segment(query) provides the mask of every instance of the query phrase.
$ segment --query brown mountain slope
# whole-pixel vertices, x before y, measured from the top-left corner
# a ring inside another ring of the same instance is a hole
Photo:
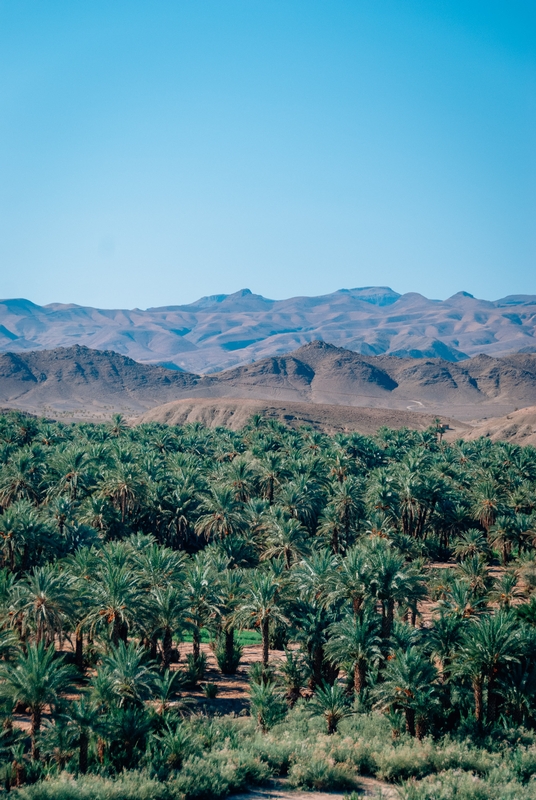
[[[365,355],[387,354],[410,358],[441,358],[455,362],[482,352],[494,356],[521,351],[536,352],[536,296],[512,296],[491,302],[460,292],[443,301],[433,300],[414,292],[401,295],[386,287],[367,287],[339,291],[319,297],[297,297],[275,301],[256,295],[245,289],[230,295],[206,297],[190,304],[146,309],[103,309],[56,303],[43,307],[22,299],[0,300],[0,351],[23,352],[69,346],[74,342],[94,349],[115,351],[144,363],[171,365],[196,373],[210,373],[275,355],[283,355],[313,340],[323,340]]]
[[[148,365],[144,365],[111,351],[96,351],[75,345],[69,348],[59,348],[49,351],[36,351],[23,354],[5,353],[0,355],[0,405],[54,416],[62,412],[80,411],[109,413],[113,410],[123,410],[129,413],[137,413],[190,391],[200,384],[211,380],[188,374]]]
[[[398,358],[390,356],[365,356],[321,342],[312,342],[285,356],[273,357],[217,374],[211,389],[221,395],[346,405],[406,409],[418,409],[432,413],[446,413],[453,417],[469,420],[492,415],[496,416],[536,402],[536,356],[527,354],[496,359],[483,355],[457,363],[436,359]]]
[[[505,416],[486,420],[478,424],[471,429],[462,433],[464,439],[475,439],[485,435],[495,441],[503,440],[514,442],[518,444],[536,446],[536,405],[518,410]]]
[[[51,415],[76,412],[101,415],[116,410],[129,414],[138,414],[153,407],[184,398],[233,398],[420,411],[468,421],[504,415],[518,408],[536,404],[536,356],[527,354],[496,359],[488,356],[478,356],[460,363],[447,362],[440,359],[415,359],[386,356],[365,356],[321,342],[312,342],[285,356],[276,356],[210,376],[203,377],[136,362],[111,351],[96,351],[77,346],[48,351],[0,355],[0,405]]]
[[[309,425],[315,429],[330,433],[357,431],[367,435],[373,434],[382,426],[398,429],[405,427],[416,430],[423,430],[435,423],[435,416],[418,412],[373,408],[360,408],[338,405],[255,400],[250,398],[223,399],[187,399],[171,402],[146,412],[136,420],[137,424],[155,422],[172,425],[180,425],[197,422],[209,427],[223,426],[235,430],[242,428],[255,413],[270,419],[274,419],[294,427]],[[448,438],[461,438],[472,428],[464,423],[443,417],[442,422],[449,425]]]

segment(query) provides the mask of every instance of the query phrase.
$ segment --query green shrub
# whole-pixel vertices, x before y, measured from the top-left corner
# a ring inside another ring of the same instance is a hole
[[[250,714],[257,720],[258,724],[262,731],[266,731],[282,719],[285,715],[287,707],[283,697],[281,693],[273,683],[262,681],[259,683],[252,683],[250,687]]]
[[[225,640],[223,636],[217,639],[214,651],[219,668],[224,675],[234,675],[236,672],[242,656],[243,650],[242,646],[235,640],[233,644],[233,649],[232,654],[229,654],[225,645]]]
[[[295,763],[291,768],[288,776],[289,784],[294,788],[322,791],[328,791],[338,789],[351,789],[356,788],[357,784],[356,780],[347,767],[331,764],[328,760],[317,758],[303,762]]]
[[[86,776],[73,781],[71,775],[23,787],[13,793],[18,800],[174,800],[179,797],[171,791],[168,784],[149,779],[146,775],[138,773],[125,773],[112,780],[94,776]]]
[[[184,685],[189,688],[195,688],[205,675],[207,662],[206,655],[202,652],[198,658],[194,657],[193,653],[189,653],[187,656],[187,666],[184,675]]]

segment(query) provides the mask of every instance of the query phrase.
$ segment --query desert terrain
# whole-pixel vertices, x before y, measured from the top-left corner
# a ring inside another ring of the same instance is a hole
[[[322,340],[367,356],[386,354],[407,358],[438,358],[458,362],[481,353],[496,356],[522,351],[536,351],[536,295],[513,295],[494,301],[481,300],[463,291],[443,301],[427,298],[417,293],[400,294],[387,287],[367,287],[340,290],[324,296],[271,300],[244,289],[233,294],[204,297],[193,303],[146,309],[101,309],[61,303],[40,306],[24,299],[0,300],[0,351],[22,352],[71,346],[74,342],[98,350],[111,350],[143,363],[159,364],[200,374],[215,372],[289,352],[313,340]]]

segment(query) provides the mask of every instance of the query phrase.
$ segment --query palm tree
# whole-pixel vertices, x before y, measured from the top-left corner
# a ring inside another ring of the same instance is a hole
[[[162,653],[161,666],[162,670],[168,669],[172,661],[173,645],[173,634],[186,626],[187,603],[184,594],[180,589],[172,584],[163,588],[158,586],[152,589],[147,600],[146,626],[151,640],[155,637],[162,637]]]
[[[281,457],[278,453],[269,452],[264,454],[257,464],[258,472],[258,484],[262,497],[268,501],[269,505],[273,505],[275,492],[279,487],[286,476],[286,471],[282,465]]]
[[[327,507],[333,509],[339,521],[343,542],[346,549],[350,544],[350,535],[357,523],[362,513],[363,508],[361,498],[362,488],[353,476],[341,482],[337,482]]]
[[[325,591],[328,603],[337,605],[342,602],[350,602],[354,616],[359,614],[367,595],[370,583],[370,577],[371,563],[366,551],[362,546],[358,545],[350,548],[347,552],[346,557],[337,561],[337,567],[328,574],[325,584]]]
[[[218,612],[215,576],[209,562],[201,557],[197,557],[185,573],[181,588],[184,599],[186,621],[192,631],[193,656],[195,664],[200,660],[200,643],[201,629],[212,618],[216,616]]]
[[[241,648],[236,644],[234,635],[235,631],[235,612],[241,601],[245,578],[244,571],[237,569],[225,569],[218,574],[216,592],[217,596],[218,624],[219,631],[223,636],[223,652],[216,645],[216,654],[219,666],[224,674],[235,674],[241,652]]]
[[[337,613],[327,609],[320,603],[313,598],[296,599],[288,603],[288,614],[292,627],[293,636],[301,646],[307,658],[310,676],[309,687],[312,689],[325,683],[331,684],[337,677],[338,669],[326,656],[325,648],[328,641],[330,623],[337,619]]]
[[[463,560],[471,557],[483,555],[489,557],[489,546],[486,537],[480,530],[472,528],[467,531],[460,534],[454,544],[453,551],[456,558]]]
[[[487,721],[491,723],[496,722],[499,702],[498,684],[504,669],[511,664],[519,663],[524,647],[523,633],[515,617],[503,610],[491,615],[485,615],[471,621],[466,630],[463,643],[459,651],[456,668],[458,673],[471,679],[474,693],[475,715],[478,725],[482,725],[484,718],[484,689],[487,688]]]
[[[283,612],[280,602],[280,584],[272,575],[258,572],[252,576],[245,589],[242,601],[235,614],[235,620],[236,624],[247,628],[256,627],[260,629],[262,640],[262,663],[264,668],[268,668],[269,658],[269,622],[289,623]]]
[[[282,557],[285,561],[286,569],[290,569],[292,564],[305,555],[308,549],[306,542],[306,532],[297,519],[290,519],[283,515],[272,515],[267,524],[268,532],[264,551],[261,557],[262,560]]]
[[[436,701],[436,694],[435,683],[437,676],[437,672],[430,660],[425,657],[417,646],[412,646],[406,650],[397,650],[387,662],[383,675],[383,681],[375,686],[376,705],[384,711],[390,708],[403,711],[405,715],[407,732],[412,736],[416,736],[420,739],[424,734],[426,721]]]
[[[519,585],[519,574],[517,570],[510,570],[502,575],[496,582],[490,594],[490,598],[499,604],[502,609],[507,610],[511,608],[516,601],[524,595]]]
[[[56,543],[51,535],[50,524],[28,500],[17,500],[0,517],[0,536],[2,540],[3,559],[4,565],[8,565],[13,572],[17,569],[27,570],[33,565],[41,563],[44,554],[53,555]]]
[[[24,579],[16,585],[13,607],[15,618],[20,617],[23,636],[29,627],[35,631],[37,644],[46,639],[47,644],[53,643],[55,634],[59,634],[61,638],[65,623],[71,614],[75,599],[74,582],[66,572],[60,572],[54,565],[48,564],[42,567],[37,567]]]
[[[152,664],[147,664],[147,654],[145,649],[132,642],[127,644],[120,642],[117,647],[112,647],[108,654],[104,656],[100,669],[104,675],[119,707],[130,707],[134,706],[141,707],[146,699],[152,696],[156,671]]]
[[[315,693],[309,702],[309,706],[313,712],[324,717],[329,735],[336,733],[339,722],[351,713],[348,703],[348,700],[339,684],[336,682],[329,686],[329,684],[317,687]]]
[[[186,558],[183,554],[166,547],[161,547],[155,543],[134,554],[133,567],[138,572],[140,583],[149,590],[157,588],[165,588],[179,583],[186,565]]]
[[[124,523],[132,515],[146,495],[147,491],[146,482],[140,469],[133,463],[126,463],[116,460],[113,466],[107,470],[101,482],[101,496],[110,500],[113,506],[119,510],[121,515],[121,522]]]
[[[70,501],[75,501],[88,492],[93,483],[94,470],[96,465],[94,460],[84,447],[69,446],[64,450],[57,452],[51,462],[51,475],[52,481],[49,486],[48,493],[49,497],[56,497],[68,494]]]
[[[456,572],[462,580],[466,580],[472,591],[476,597],[484,598],[489,591],[493,583],[484,560],[480,555],[474,555],[461,561],[456,568]]]
[[[376,614],[368,611],[357,617],[353,615],[346,616],[341,622],[332,623],[328,629],[329,637],[324,649],[326,657],[338,665],[347,667],[353,673],[354,691],[359,697],[365,686],[367,667],[378,662],[381,657],[380,625]]]
[[[196,522],[195,531],[199,536],[203,536],[208,540],[215,538],[223,538],[232,534],[241,533],[244,529],[244,519],[239,510],[241,505],[235,498],[232,489],[225,487],[212,487],[209,493],[201,502],[199,508],[201,515]]]
[[[117,646],[120,640],[127,641],[129,625],[144,612],[145,603],[136,573],[129,566],[119,566],[108,560],[101,565],[97,575],[97,580],[93,581],[89,588],[89,609],[84,619],[84,625],[88,627],[92,636],[96,631],[103,630],[109,633],[113,645]]]
[[[310,483],[303,476],[296,480],[287,482],[280,491],[277,498],[278,505],[285,511],[288,516],[297,520],[306,528],[311,532],[315,522],[319,500],[319,493],[317,487]]]
[[[433,624],[428,634],[427,645],[433,658],[439,662],[441,673],[441,678],[444,683],[449,676],[452,662],[463,641],[463,622],[460,616],[449,615],[442,612],[433,622]]]
[[[485,479],[476,484],[473,491],[473,514],[475,519],[479,521],[487,533],[500,514],[502,509],[502,497],[503,493],[500,487],[493,480]]]
[[[90,737],[92,732],[99,730],[99,724],[100,718],[97,707],[86,698],[83,694],[80,699],[72,703],[67,710],[67,714],[68,724],[78,736],[79,758],[78,767],[80,774],[86,774],[88,767],[88,757]]]
[[[448,616],[452,616],[458,619],[468,619],[480,614],[485,610],[486,604],[485,598],[476,595],[468,580],[464,579],[456,579],[446,589],[444,595],[439,602],[441,612]]]
[[[384,639],[389,639],[393,623],[395,603],[403,603],[407,599],[409,584],[409,575],[402,556],[394,552],[392,548],[382,543],[371,552],[370,580],[368,589],[371,597],[375,598],[380,603],[382,614],[382,635]]]
[[[30,448],[23,448],[16,452],[0,473],[0,504],[4,509],[17,500],[27,500],[33,503],[39,499],[39,487],[43,470],[43,465],[35,456]]]
[[[256,717],[259,726],[263,733],[284,717],[286,710],[286,705],[281,692],[273,682],[262,679],[258,683],[254,682],[250,684],[250,708],[252,716]]]
[[[233,494],[236,501],[243,503],[247,502],[251,498],[254,493],[257,480],[257,473],[255,468],[250,459],[242,456],[233,459],[231,463],[225,468],[223,475],[223,485],[229,488]]]
[[[39,759],[39,751],[37,741],[41,726],[43,711],[46,705],[56,705],[61,694],[67,692],[71,685],[74,675],[71,667],[65,664],[63,658],[56,658],[54,648],[46,648],[41,641],[39,644],[29,644],[25,653],[20,653],[14,665],[1,665],[0,669],[1,693],[15,703],[21,703],[29,707],[31,719],[31,753],[34,760]]]
[[[165,490],[159,500],[159,512],[165,532],[162,541],[174,547],[183,547],[188,540],[189,535],[193,528],[193,522],[198,504],[198,496],[195,484],[195,478],[188,475],[180,478],[179,486],[170,491]]]

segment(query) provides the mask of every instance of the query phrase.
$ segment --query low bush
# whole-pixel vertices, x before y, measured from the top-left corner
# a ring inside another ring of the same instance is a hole
[[[288,775],[289,784],[294,788],[322,791],[341,789],[352,789],[357,787],[357,780],[348,767],[331,763],[324,759],[314,759],[296,763],[292,766]]]

